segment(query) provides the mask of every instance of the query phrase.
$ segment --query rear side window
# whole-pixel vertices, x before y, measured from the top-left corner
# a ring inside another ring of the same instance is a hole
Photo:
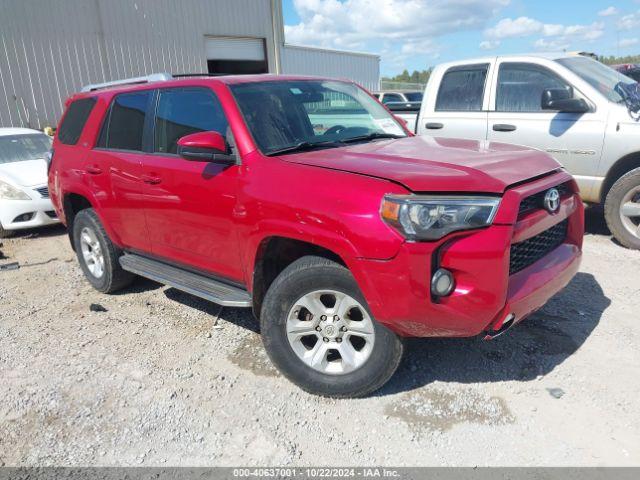
[[[217,98],[211,90],[204,88],[190,88],[188,89],[173,89],[161,90],[157,108],[155,124],[155,144],[154,151],[157,152],[173,154],[177,153],[177,142],[182,136],[205,131],[215,131],[226,137],[228,124],[221,105]]]
[[[136,151],[142,151],[144,126],[148,102],[152,91],[142,91],[116,95],[109,110],[108,117],[104,123],[98,143],[98,147],[112,149]]]
[[[488,68],[488,64],[474,65],[450,68],[443,76],[436,101],[435,111],[481,111],[483,102],[485,84]]]
[[[58,139],[61,143],[69,145],[75,145],[78,141],[87,120],[96,102],[96,98],[84,98],[72,102],[69,106],[58,131]]]

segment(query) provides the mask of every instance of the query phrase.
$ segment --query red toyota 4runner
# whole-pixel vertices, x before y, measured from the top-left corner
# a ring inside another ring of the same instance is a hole
[[[268,356],[285,376],[307,391],[337,397],[362,396],[382,386],[397,369],[403,350],[403,337],[499,335],[534,311],[569,282],[580,264],[584,212],[574,180],[547,153],[503,144],[412,136],[397,119],[363,89],[351,82],[290,76],[176,77],[161,75],[91,86],[69,99],[54,142],[49,177],[50,194],[60,219],[68,226],[71,242],[87,280],[99,291],[109,293],[127,286],[137,274],[226,306],[254,308]]]

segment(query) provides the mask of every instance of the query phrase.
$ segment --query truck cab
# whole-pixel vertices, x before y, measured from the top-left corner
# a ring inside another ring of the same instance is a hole
[[[434,69],[426,89],[416,127],[417,134],[440,137],[479,139],[524,145],[542,150],[554,156],[576,179],[584,201],[605,206],[605,215],[610,229],[619,242],[630,248],[640,248],[640,126],[636,112],[630,106],[633,102],[625,92],[637,89],[637,82],[590,58],[576,54],[561,53],[486,57],[443,64]]]

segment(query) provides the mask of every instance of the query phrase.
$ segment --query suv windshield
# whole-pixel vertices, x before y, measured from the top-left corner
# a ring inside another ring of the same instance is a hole
[[[235,98],[254,139],[264,154],[272,154],[304,148],[330,148],[340,146],[345,142],[362,141],[372,141],[378,138],[405,137],[406,133],[390,113],[363,90],[354,84],[340,81],[308,80],[297,80],[293,81],[270,81],[238,84],[230,86]]]
[[[635,83],[632,79],[595,60],[585,57],[578,56],[558,59],[557,62],[564,66],[580,77],[595,88],[609,100],[613,102],[619,103],[623,102],[623,98],[615,89],[616,85],[620,83],[631,85]]]
[[[0,136],[0,164],[40,159],[43,159],[46,153],[50,150],[52,141],[50,137],[45,134],[26,134],[24,135],[16,135]]]

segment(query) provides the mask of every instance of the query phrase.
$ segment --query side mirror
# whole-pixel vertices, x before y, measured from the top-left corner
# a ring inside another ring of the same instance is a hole
[[[543,91],[541,99],[541,108],[544,110],[550,110],[568,113],[586,113],[591,109],[584,99],[573,97],[573,89],[561,89],[547,89]]]
[[[211,131],[206,131],[187,135],[180,138],[177,143],[178,144],[177,153],[183,158],[190,161],[194,161],[220,163],[230,165],[237,164],[236,156],[232,153],[224,138],[219,132]]]

